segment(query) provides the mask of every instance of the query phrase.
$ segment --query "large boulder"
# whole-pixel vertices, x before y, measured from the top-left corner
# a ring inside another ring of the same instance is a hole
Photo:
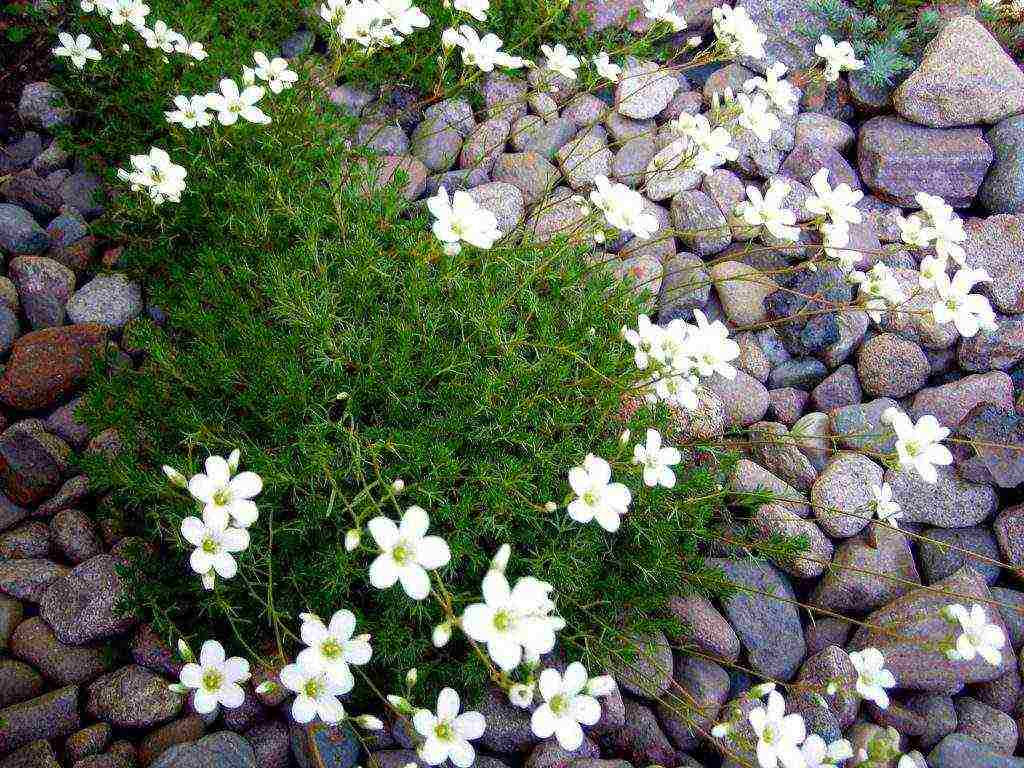
[[[893,99],[897,112],[911,121],[933,127],[969,126],[984,123],[993,124],[1009,116],[1024,112],[1024,74],[983,25],[971,16],[963,15],[949,21],[925,49],[921,64],[894,92]]]
[[[868,121],[861,127],[857,151],[858,166],[865,184],[882,199],[906,207],[916,207],[915,194],[922,191],[941,197],[954,207],[968,207],[973,201],[993,159],[993,152],[978,128],[959,128],[943,129],[923,127],[894,116],[879,116]]]

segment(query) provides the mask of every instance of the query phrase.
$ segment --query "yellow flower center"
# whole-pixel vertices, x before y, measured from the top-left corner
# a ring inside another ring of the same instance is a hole
[[[332,638],[322,643],[321,648],[321,652],[323,656],[329,659],[334,659],[339,658],[342,652],[342,648],[339,642]]]
[[[204,672],[202,679],[202,685],[204,689],[211,692],[219,690],[223,682],[223,676],[220,671],[213,669],[209,669]]]

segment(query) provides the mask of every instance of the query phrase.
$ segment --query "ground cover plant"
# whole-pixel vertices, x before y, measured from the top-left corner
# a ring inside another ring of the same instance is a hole
[[[135,366],[113,355],[101,363],[82,410],[93,428],[116,428],[121,450],[83,459],[106,514],[129,532],[126,607],[146,617],[189,661],[180,679],[199,710],[237,707],[250,662],[282,667],[278,684],[296,693],[291,712],[299,722],[345,718],[336,696],[357,687],[354,705],[413,717],[420,757],[468,766],[485,723],[476,711],[459,715],[460,698],[476,702],[488,677],[518,706],[529,707],[540,692],[532,731],[574,750],[615,685],[599,672],[641,669],[650,649],[635,639],[657,628],[681,634],[664,610],[667,598],[691,592],[722,597],[736,588],[706,556],[760,556],[816,576],[828,563],[806,557],[810,530],[772,494],[727,492],[732,436],[703,421],[701,380],[716,375],[732,378],[739,347],[721,322],[649,322],[650,291],[609,269],[616,261],[593,246],[630,232],[641,240],[666,236],[639,193],[598,175],[592,192],[561,201],[582,217],[564,238],[502,237],[495,215],[467,195],[440,191],[423,204],[406,200],[403,173],[382,190],[377,159],[350,146],[356,124],[324,100],[322,90],[343,72],[379,82],[405,72],[429,103],[468,91],[488,62],[573,80],[582,62],[564,47],[543,45],[545,74],[519,56],[535,56],[539,32],[579,30],[559,9],[510,5],[488,17],[508,38],[502,55],[464,26],[431,31],[434,46],[397,45],[427,25],[422,10],[399,2],[391,12],[404,19],[372,53],[331,40],[329,65],[270,60],[286,12],[275,4],[238,13],[194,5],[155,8],[181,28],[131,26],[137,0],[112,0],[82,22],[92,37],[63,37],[57,53],[85,72],[63,83],[78,114],[94,113],[67,138],[89,148],[119,194],[102,233],[123,250],[107,254],[145,281],[156,312],[123,330]],[[916,311],[970,338],[996,321],[987,299],[970,291],[988,276],[965,263],[963,223],[943,200],[921,193],[921,213],[899,221],[906,245],[932,253],[921,262],[920,291],[935,289],[937,301]],[[765,143],[799,99],[776,63],[736,93],[714,98],[709,116],[680,114],[667,148],[706,175],[737,156],[736,134]],[[858,285],[855,306],[877,321],[910,300],[888,265],[847,247],[861,194],[822,169],[808,179],[807,218],[827,279]],[[789,714],[772,681],[751,690],[747,715],[730,709],[711,735],[771,766],[842,761],[851,747],[808,738],[802,716]],[[893,407],[884,413],[896,450],[872,456],[933,482],[954,456],[942,443],[951,433],[930,415],[913,420]],[[949,629],[926,641],[930,651],[1000,665],[1005,637],[981,606],[952,603],[940,611]],[[773,179],[763,192],[748,186],[729,223],[771,248],[800,238],[787,182]],[[895,680],[878,649],[850,653],[855,679],[826,681],[814,695],[855,694],[885,708]],[[743,13],[716,8],[716,42],[697,55],[716,61],[763,50],[761,36]],[[829,82],[864,65],[848,43],[821,36],[814,79]],[[859,515],[899,529],[892,489],[881,482]],[[620,78],[607,54],[587,60],[587,83]],[[388,692],[414,689],[418,706],[440,689],[436,715]],[[436,20],[482,10],[467,2],[455,10],[425,3]],[[373,41],[379,30],[341,25],[338,37]],[[651,5],[664,34],[679,31],[666,6]],[[567,668],[538,658],[552,650],[557,634]],[[206,640],[197,665],[188,646]],[[613,32],[587,48],[619,39]]]

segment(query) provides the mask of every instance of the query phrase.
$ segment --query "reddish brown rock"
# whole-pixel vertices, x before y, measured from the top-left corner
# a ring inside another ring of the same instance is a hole
[[[105,328],[95,324],[81,324],[40,330],[24,335],[15,342],[8,365],[0,379],[0,402],[12,408],[27,411],[49,408],[72,394],[82,385],[89,371],[96,352],[100,349],[105,338]]]

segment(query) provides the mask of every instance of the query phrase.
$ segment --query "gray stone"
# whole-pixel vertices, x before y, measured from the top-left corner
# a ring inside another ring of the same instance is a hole
[[[408,156],[394,156],[386,155],[368,160],[359,157],[353,165],[365,173],[365,178],[360,178],[359,182],[363,190],[368,193],[393,186],[397,187],[399,194],[407,200],[415,200],[425,191],[428,169],[419,159]]]
[[[608,177],[611,173],[610,165],[613,157],[604,140],[588,133],[584,133],[557,149],[556,158],[559,167],[570,186],[577,191],[592,189],[595,185],[595,177],[600,176]]]
[[[894,500],[901,505],[902,521],[922,523],[945,528],[965,527],[979,524],[995,512],[998,499],[993,488],[987,485],[974,483],[962,479],[952,468],[939,466],[937,470],[937,482],[933,484],[927,483],[916,472],[893,469],[886,470],[885,481],[892,487]]]
[[[677,752],[664,733],[654,712],[645,705],[630,699],[624,699],[625,711],[625,726],[617,731],[606,734],[599,740],[605,754],[618,755],[636,765],[666,765],[675,764]]]
[[[534,152],[549,160],[553,160],[558,150],[568,143],[577,134],[578,128],[567,118],[556,117],[547,122],[533,115],[516,122],[512,127],[511,140],[513,147],[522,152]]]
[[[978,201],[985,209],[992,213],[1024,213],[1024,115],[1017,115],[1003,120],[986,132],[985,139],[992,148],[994,155],[994,161],[979,190]]]
[[[246,739],[234,733],[222,731],[204,737],[192,743],[174,745],[164,752],[151,764],[150,768],[257,768],[256,757],[252,747]],[[339,765],[338,768],[352,768]],[[262,764],[258,768],[266,768]]]
[[[459,132],[462,137],[468,136],[474,129],[476,125],[472,107],[467,100],[456,98],[448,98],[435,103],[425,108],[423,113],[426,120],[435,121],[441,126],[453,128]]]
[[[1024,111],[1024,74],[985,27],[971,15],[961,15],[942,26],[938,35],[926,46],[920,66],[894,91],[893,99],[897,112],[902,116],[917,123],[935,127],[969,126],[981,123],[993,123]]]
[[[607,104],[599,98],[590,93],[581,93],[574,97],[562,111],[562,116],[568,118],[581,128],[595,125],[601,121],[609,108]]]
[[[119,273],[98,276],[75,292],[67,304],[68,317],[74,323],[94,323],[113,328],[122,328],[127,322],[140,314],[143,307],[141,286],[124,275]]]
[[[806,542],[806,548],[794,557],[772,558],[780,569],[799,578],[815,578],[821,576],[833,558],[833,546],[814,521],[799,517],[784,504],[768,503],[760,506],[755,510],[752,519],[753,525],[765,541],[775,537],[782,539],[800,539]]]
[[[482,700],[474,708],[484,716],[488,725],[483,735],[475,744],[485,749],[501,754],[525,753],[540,741],[532,732],[529,712],[515,707],[509,702],[506,694],[502,690],[489,689]],[[405,763],[400,763],[394,768],[400,768]]]
[[[785,425],[773,422],[759,422],[750,428],[751,448],[751,456],[758,463],[797,489],[803,491],[809,490],[817,475],[817,471],[806,456],[802,453],[797,441]]]
[[[15,751],[0,761],[0,768],[60,768],[60,764],[49,742],[42,740],[36,740]]]
[[[808,517],[811,511],[807,494],[798,491],[790,485],[759,465],[742,457],[737,462],[729,479],[729,487],[736,494],[768,494],[772,502],[785,504],[791,511],[802,517]]]
[[[976,406],[986,403],[1009,409],[1013,409],[1013,383],[1008,375],[1000,371],[984,374],[971,375],[937,387],[922,389],[914,398],[909,413],[915,420],[926,414],[934,415],[939,423],[951,429],[957,427]]]
[[[497,159],[492,174],[492,180],[511,184],[521,191],[526,205],[531,207],[542,199],[553,189],[559,178],[558,170],[543,156],[535,152],[505,153]]]
[[[973,738],[995,752],[1006,755],[1012,755],[1017,745],[1018,733],[1017,725],[1012,717],[972,697],[966,696],[956,700],[955,704],[958,720],[957,732]]]
[[[376,91],[361,84],[355,83],[348,83],[333,88],[328,91],[328,100],[345,113],[351,116],[359,116],[367,106],[371,104],[377,97]]]
[[[673,597],[668,600],[667,611],[681,626],[679,636],[669,634],[669,640],[675,644],[691,644],[701,651],[728,662],[736,662],[740,653],[740,642],[738,636],[729,623],[706,598],[696,594],[683,597]]]
[[[930,373],[930,366],[921,348],[912,342],[893,334],[884,333],[873,337],[864,343],[857,354],[857,370],[861,384],[866,394],[874,398],[881,397],[899,398],[917,391],[924,385]]]
[[[734,379],[727,379],[717,374],[708,379],[706,386],[717,394],[724,402],[729,427],[745,427],[763,419],[769,406],[769,393],[763,384],[742,371],[737,370]]]
[[[999,575],[999,551],[995,538],[986,526],[961,528],[924,528],[918,541],[918,559],[924,584],[934,584],[968,565],[984,577],[989,586],[994,584]]]
[[[674,680],[676,684],[665,698],[657,704],[656,710],[665,733],[679,750],[693,750],[717,721],[718,713],[729,695],[730,681],[728,672],[714,662],[694,657],[682,658],[675,666]]]
[[[881,198],[905,207],[915,207],[915,193],[923,191],[943,198],[952,206],[960,208],[970,206],[993,159],[992,149],[984,140],[980,129],[968,128],[941,129],[918,126],[892,116],[881,116],[870,119],[860,129],[857,156],[859,169],[864,182]]]
[[[965,371],[1007,370],[1024,359],[1024,317],[1003,316],[997,318],[997,329],[992,332],[980,331],[972,337],[961,339],[958,346],[957,361]]]
[[[50,244],[46,231],[37,223],[30,213],[20,206],[3,203],[0,206],[0,249],[14,256],[39,254],[47,249]]]
[[[705,257],[715,254],[725,249],[731,241],[731,233],[725,218],[712,199],[704,193],[696,190],[679,192],[672,198],[671,211],[672,222],[677,231],[677,235],[684,248],[698,256]]]
[[[45,81],[26,84],[22,91],[18,107],[18,113],[21,120],[28,127],[50,131],[55,128],[68,124],[71,118],[71,110],[66,105],[63,92]]]
[[[36,558],[44,558],[49,556],[50,552],[49,530],[45,523],[38,521],[32,521],[0,534],[0,557],[11,559]]]
[[[954,661],[929,647],[927,642],[949,635],[949,625],[940,611],[950,602],[949,594],[956,595],[959,603],[990,605],[991,597],[984,579],[968,566],[932,586],[920,588],[906,594],[868,616],[851,641],[851,649],[861,649],[873,646],[884,654],[886,666],[894,675],[897,687],[935,693],[956,693],[966,684],[986,682],[1002,676],[1018,662],[1011,648],[1003,648],[1001,664],[992,666],[979,656],[970,661]],[[988,619],[1005,631],[997,611],[988,610]],[[899,627],[899,633],[893,633],[891,627]]]
[[[834,613],[860,615],[884,605],[891,600],[909,591],[920,579],[906,536],[902,532],[873,522],[864,535],[842,542],[836,550],[832,568],[825,574],[812,593],[809,603]],[[884,574],[892,578],[879,577]]]
[[[817,62],[813,51],[816,41],[813,37],[802,35],[796,31],[800,24],[814,29],[819,21],[807,5],[799,0],[741,0],[735,5],[746,9],[759,31],[767,35],[765,46],[766,56],[762,59],[741,56],[741,63],[763,73],[770,62],[780,61],[790,70],[804,69]]]
[[[526,97],[527,91],[527,84],[522,80],[502,72],[490,72],[484,80],[481,89],[489,118],[500,118],[512,123],[527,113]]]
[[[707,303],[711,288],[711,279],[705,268],[704,261],[692,254],[683,252],[675,254],[667,260],[658,305],[659,317],[671,318],[703,306]]]
[[[0,659],[0,709],[41,695],[45,689],[43,678],[30,666],[22,662],[9,659]]]
[[[721,568],[727,578],[740,587],[734,595],[723,602],[723,608],[747,652],[750,665],[755,672],[769,678],[787,681],[793,677],[804,657],[806,648],[799,616],[792,587],[784,575],[765,561],[712,559],[708,564]]]
[[[508,183],[496,181],[481,185],[469,191],[470,195],[478,205],[494,214],[497,220],[497,226],[503,235],[507,235],[525,219],[525,206],[522,192],[516,187]]]
[[[102,542],[90,518],[81,511],[73,509],[66,509],[55,514],[49,523],[50,536],[54,546],[70,563],[79,564],[103,552]]]
[[[76,209],[88,222],[102,215],[105,209],[103,202],[104,189],[101,181],[96,175],[86,172],[73,173],[61,182],[58,190],[66,205]]]
[[[854,130],[844,122],[817,112],[806,112],[799,115],[797,119],[795,139],[797,145],[806,141],[831,147],[841,153],[846,153],[853,147],[856,135]]]
[[[50,680],[60,685],[79,684],[92,680],[110,668],[111,656],[107,648],[96,645],[82,646],[69,646],[58,641],[49,626],[40,617],[32,617],[21,622],[14,631],[10,643],[10,651],[12,656],[30,664]]]
[[[842,452],[834,457],[819,474],[811,489],[811,501],[817,521],[828,535],[839,538],[847,538],[860,532],[874,517],[874,499],[872,487],[881,485],[883,474],[879,466],[861,454]]]
[[[33,329],[37,329],[63,325],[65,317],[65,307],[74,289],[75,283],[75,275],[70,269],[49,258],[25,256],[12,260],[10,267],[10,275],[18,290],[20,302]]]
[[[121,728],[148,728],[171,719],[181,711],[184,701],[183,695],[170,690],[164,679],[136,665],[129,665],[101,677],[92,683],[88,689],[87,711],[93,717]]]
[[[679,88],[679,81],[671,70],[658,63],[627,57],[615,91],[615,100],[616,110],[622,115],[636,119],[652,118],[665,108]]]
[[[25,602],[38,603],[49,586],[68,572],[66,567],[45,559],[23,559],[0,561],[0,592]]]
[[[964,245],[967,264],[986,270],[992,280],[981,284],[980,290],[990,297],[995,308],[1010,314],[1024,312],[1024,217],[1008,214],[999,214],[983,219],[970,219],[964,222],[968,237]]]
[[[638,136],[625,142],[614,155],[611,162],[611,173],[616,180],[632,188],[638,187],[643,180],[646,169],[658,151],[653,136]]]
[[[927,763],[930,768],[998,768],[1024,768],[1024,759],[999,754],[975,739],[955,732],[945,737],[927,756]]]
[[[511,125],[505,120],[496,118],[488,120],[480,124],[467,138],[463,146],[460,158],[460,167],[465,168],[481,167],[489,174],[498,158],[503,153],[511,131]]]
[[[854,189],[860,189],[860,182],[855,170],[834,146],[818,141],[806,140],[796,144],[783,163],[781,169],[785,175],[807,185],[815,174],[823,168],[829,169],[828,182],[833,188],[843,182]]]
[[[562,236],[572,239],[590,239],[590,234],[587,228],[582,226],[586,219],[578,202],[574,200],[574,195],[568,188],[560,187],[552,191],[548,197],[544,198],[542,203],[534,208],[525,224],[526,235],[537,243],[545,243],[556,237]]]
[[[672,651],[664,634],[658,630],[648,635],[633,635],[627,640],[633,657],[622,661],[623,666],[613,671],[613,675],[620,686],[631,695],[655,702],[672,684],[673,664]]]
[[[4,754],[39,739],[54,739],[69,735],[80,728],[81,719],[78,708],[79,690],[77,686],[69,686],[0,710],[0,720],[4,727],[0,729],[0,754]]]
[[[360,124],[355,137],[355,146],[388,155],[405,155],[409,153],[411,143],[402,128],[396,125],[390,125],[374,122],[365,122]]]
[[[836,436],[841,447],[857,451],[869,451],[883,454],[891,452],[895,447],[895,434],[890,426],[882,422],[882,415],[887,409],[898,405],[894,400],[887,398],[881,398],[865,403],[860,403],[839,408],[829,414],[831,433]]]
[[[771,389],[792,388],[808,391],[823,381],[827,373],[827,368],[821,361],[811,357],[802,357],[788,360],[773,368],[769,376],[768,385]]]
[[[117,572],[118,562],[113,556],[100,554],[82,563],[49,586],[40,602],[40,613],[50,625],[61,642],[77,645],[123,633],[137,621],[133,616],[121,614],[121,581]]]
[[[772,280],[757,269],[737,261],[716,261],[709,270],[724,311],[731,323],[737,326],[747,326],[762,323],[768,318],[764,305],[765,298],[778,289],[778,285]]]
[[[351,724],[329,725],[316,720],[308,725],[292,724],[290,731],[291,750],[300,768],[355,768],[360,754],[360,744]]]
[[[463,144],[462,134],[455,128],[447,125],[442,117],[436,116],[432,119],[426,119],[416,127],[411,138],[411,154],[422,162],[429,171],[437,172],[449,170],[455,165]]]

